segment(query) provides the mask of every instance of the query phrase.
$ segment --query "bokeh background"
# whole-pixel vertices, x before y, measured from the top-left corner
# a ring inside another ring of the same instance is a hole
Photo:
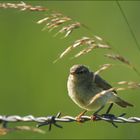
[[[134,71],[123,64],[103,57],[103,54],[108,52],[108,50],[100,50],[94,51],[84,56],[74,59],[70,59],[78,50],[72,52],[55,64],[52,63],[64,49],[74,42],[74,41],[82,36],[90,36],[94,34],[100,36],[111,45],[115,51],[124,56],[134,64],[136,68],[140,71],[140,52],[132,36],[116,2],[114,1],[25,1],[28,3],[34,5],[41,5],[62,13],[84,24],[90,28],[90,31],[83,29],[76,30],[71,36],[66,39],[60,39],[62,36],[54,37],[53,36],[56,32],[41,31],[44,26],[35,24],[38,20],[44,18],[47,14],[47,12],[39,12],[21,11],[14,9],[0,9],[0,115],[20,115],[22,116],[31,114],[37,116],[55,115],[57,112],[61,111],[63,115],[70,115],[75,116],[82,110],[71,101],[67,94],[67,90],[66,85],[69,69],[74,64],[84,64],[89,66],[93,70],[97,70],[99,66],[105,63],[111,63],[117,65],[100,74],[114,86],[117,81],[127,80],[140,82],[140,77]],[[41,128],[46,131],[46,134],[40,134],[32,132],[18,131],[12,132],[0,137],[0,138],[17,139],[23,139],[27,138],[38,139],[104,139],[140,139],[140,124],[118,124],[119,128],[114,128],[110,123],[100,121],[102,122],[71,123],[61,123],[64,129],[59,129],[55,127],[49,133],[47,126]],[[124,11],[138,41],[139,41],[140,31],[139,25],[140,25],[140,1],[121,1],[120,3]],[[134,104],[134,108],[123,109],[117,106],[114,106],[112,113],[119,115],[123,113],[127,113],[127,117],[136,116],[140,117],[140,111],[139,106],[140,94],[139,89],[135,90],[131,90],[119,92],[119,95],[126,100]],[[9,124],[9,127],[13,127],[16,125],[30,125],[25,123],[20,123],[18,124]],[[35,126],[35,123],[30,123],[31,126]],[[91,115],[92,111],[86,114]]]

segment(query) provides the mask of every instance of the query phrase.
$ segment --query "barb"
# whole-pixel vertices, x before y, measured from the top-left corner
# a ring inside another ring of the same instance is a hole
[[[7,124],[10,123],[27,122],[35,122],[37,123],[37,127],[39,127],[47,125],[49,126],[49,131],[51,130],[52,126],[53,125],[59,128],[62,128],[62,126],[56,123],[64,122],[62,123],[69,122],[77,122],[77,117],[69,116],[64,116],[60,117],[61,113],[59,113],[55,116],[51,116],[39,117],[35,117],[31,115],[20,117],[22,116],[14,115],[9,116],[1,115],[0,116],[0,120],[3,125],[3,129],[8,129],[8,128]],[[122,116],[126,115],[124,112],[123,114],[117,117],[115,115],[111,114],[108,114],[96,115],[93,120],[93,116],[81,116],[82,123],[87,121],[91,121],[92,119],[92,122],[97,121],[105,121],[110,123],[114,126],[116,127],[118,126],[114,123],[140,123],[140,118],[138,117],[133,117],[125,118]],[[26,125],[26,128],[28,131],[29,127],[28,129]],[[25,130],[25,126],[24,129],[20,129],[23,130]],[[15,129],[9,128],[13,130]],[[19,127],[21,128],[23,127]]]

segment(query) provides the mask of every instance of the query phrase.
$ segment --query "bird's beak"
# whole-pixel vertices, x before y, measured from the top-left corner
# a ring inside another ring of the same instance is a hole
[[[73,75],[76,73],[73,71],[71,71],[70,74]]]

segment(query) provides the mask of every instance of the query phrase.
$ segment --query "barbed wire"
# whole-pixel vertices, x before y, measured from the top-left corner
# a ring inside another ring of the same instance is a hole
[[[3,128],[8,128],[8,123],[26,122],[35,122],[37,123],[37,127],[39,127],[47,125],[49,126],[49,130],[51,130],[52,126],[53,125],[59,128],[62,128],[62,126],[57,123],[59,122],[79,122],[79,121],[77,121],[77,117],[69,116],[64,116],[60,117],[61,115],[60,111],[56,116],[52,115],[53,116],[39,117],[34,117],[33,115],[23,116],[14,115],[8,116],[4,115],[0,115],[0,121],[2,124]],[[140,123],[140,118],[138,117],[133,117],[125,118],[122,116],[126,115],[124,112],[123,114],[117,117],[115,115],[111,114],[106,114],[90,116],[81,116],[80,120],[80,122],[85,123],[84,122],[92,120],[93,122],[96,121],[105,121],[110,123],[115,127],[119,127],[114,123]]]

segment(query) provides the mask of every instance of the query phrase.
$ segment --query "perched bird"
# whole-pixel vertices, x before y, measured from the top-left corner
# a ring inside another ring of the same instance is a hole
[[[81,108],[87,111],[91,111],[94,110],[96,114],[97,113],[107,104],[105,103],[115,103],[120,106],[122,107],[133,106],[133,105],[127,102],[122,99],[117,95],[115,90],[113,90],[112,86],[109,84],[97,74],[97,75],[93,72],[89,71],[89,70],[86,66],[82,65],[75,65],[70,68],[70,72],[67,83],[68,93],[71,99]]]

